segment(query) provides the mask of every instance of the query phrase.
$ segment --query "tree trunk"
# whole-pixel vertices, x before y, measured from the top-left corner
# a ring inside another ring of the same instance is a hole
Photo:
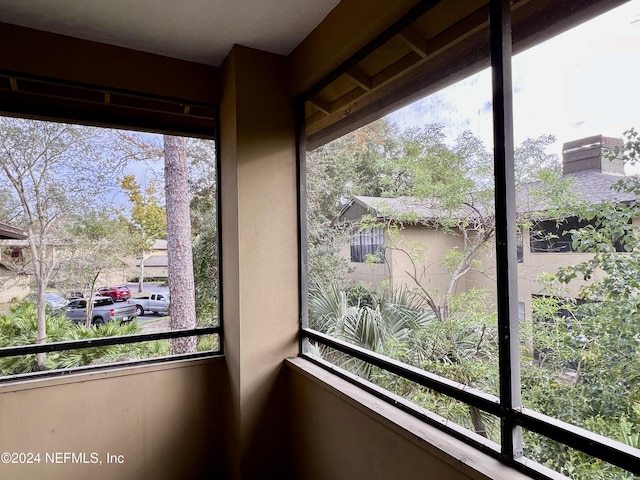
[[[42,344],[47,343],[46,320],[46,304],[45,295],[47,283],[46,272],[43,260],[43,252],[41,247],[40,250],[36,244],[34,232],[30,224],[27,231],[29,244],[33,265],[33,272],[36,285],[37,324],[36,340],[36,344]],[[47,354],[43,352],[36,354],[37,367],[39,371],[46,370]]]
[[[185,138],[164,135],[165,168],[165,189],[167,221],[168,271],[169,282],[171,330],[196,328],[195,297],[193,267],[190,210],[190,200],[188,184],[188,173]],[[172,340],[173,353],[197,352],[197,337],[186,337]]]
[[[46,324],[46,303],[44,295],[45,293],[45,287],[39,279],[36,279],[37,312],[37,329],[36,344],[42,344],[47,343]],[[46,362],[47,360],[47,354],[43,352],[36,354],[36,358],[38,370],[47,370]]]
[[[142,293],[144,289],[144,274],[145,276],[144,269],[145,256],[145,252],[144,249],[141,253],[140,263],[140,267],[138,281],[138,293]]]

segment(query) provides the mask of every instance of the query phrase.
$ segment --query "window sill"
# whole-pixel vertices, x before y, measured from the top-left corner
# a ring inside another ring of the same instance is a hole
[[[492,479],[497,480],[527,480],[532,478],[440,430],[417,419],[411,415],[389,404],[303,358],[294,358],[286,360],[287,367],[296,373],[301,375],[345,402],[374,421],[383,425],[394,433],[415,445],[425,453],[446,464],[468,478],[482,480]]]

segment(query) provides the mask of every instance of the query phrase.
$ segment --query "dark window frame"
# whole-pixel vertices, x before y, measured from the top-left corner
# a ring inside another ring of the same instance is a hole
[[[536,223],[529,231],[530,245],[530,253],[573,253],[581,251],[574,248],[573,239],[573,232],[580,229],[590,226],[598,229],[598,222],[595,220],[588,220],[573,216],[562,220],[542,220]],[[617,240],[612,242],[616,252],[625,252],[623,241]]]
[[[217,208],[218,275],[218,326],[212,327],[199,327],[192,329],[171,330],[162,332],[127,335],[68,341],[62,341],[45,343],[4,347],[0,347],[0,358],[83,349],[170,339],[211,335],[218,335],[218,349],[207,351],[131,360],[69,368],[0,376],[0,384],[31,380],[37,378],[64,376],[108,369],[151,364],[168,363],[190,359],[199,359],[224,357],[224,341],[222,283],[222,226],[221,209]],[[191,130],[186,125],[184,131],[172,131],[177,135],[205,138],[216,142],[216,170],[217,182],[220,183],[220,166],[221,162],[219,141],[220,131],[217,121],[213,131],[204,136],[203,131],[195,129]],[[130,130],[141,130],[144,125],[129,126],[131,125],[113,123],[103,124],[92,122],[92,124],[108,128],[124,128]],[[221,189],[217,189],[216,198],[217,206],[221,203]],[[210,106],[215,110],[216,118],[219,118],[219,107]],[[74,120],[63,119],[68,123]],[[37,118],[37,114],[32,117]]]
[[[490,14],[490,49],[493,91],[494,160],[495,164],[496,240],[500,382],[499,396],[489,395],[431,373],[347,343],[309,328],[305,248],[300,250],[300,295],[301,317],[300,355],[382,399],[517,469],[537,478],[546,479],[555,477],[557,473],[531,460],[522,458],[522,429],[526,429],[634,473],[640,475],[640,456],[636,450],[622,443],[523,407],[520,400],[519,311],[517,300],[517,271],[519,260],[515,215],[516,209],[513,161],[513,129],[511,68],[512,46],[510,0],[489,0]],[[314,341],[354,357],[484,411],[499,417],[501,425],[501,445],[495,445],[474,433],[453,425],[445,425],[439,420],[417,408],[399,401],[397,397],[307,352],[308,341]],[[352,61],[349,60],[299,100],[297,114],[298,121],[299,209],[299,242],[302,247],[306,241],[306,184],[304,102],[322,86],[345,71]],[[393,30],[399,31],[412,21],[405,16],[370,45],[382,44]],[[406,16],[417,18],[415,11]],[[319,141],[315,140],[309,143],[316,147]]]
[[[370,262],[377,263],[383,263],[384,259],[384,229],[381,227],[372,227],[358,230],[353,233],[350,239],[350,261],[353,263],[366,263]]]

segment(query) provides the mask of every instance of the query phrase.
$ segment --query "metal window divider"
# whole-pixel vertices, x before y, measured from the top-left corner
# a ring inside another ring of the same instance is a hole
[[[494,150],[495,199],[497,294],[499,366],[499,393],[501,409],[501,434],[502,456],[509,460],[521,457],[523,453],[522,429],[516,422],[516,412],[521,410],[519,340],[518,331],[517,284],[516,223],[513,124],[511,58],[512,54],[511,17],[511,0],[490,0],[490,45],[492,85]]]

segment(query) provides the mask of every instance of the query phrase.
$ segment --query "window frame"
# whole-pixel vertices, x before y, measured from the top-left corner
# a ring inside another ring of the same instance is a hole
[[[218,349],[208,351],[162,356],[100,364],[0,376],[0,384],[10,383],[48,377],[64,376],[108,369],[163,363],[170,363],[185,360],[224,357],[223,301],[222,296],[222,227],[221,208],[217,208],[217,216],[218,284],[218,325],[213,327],[197,327],[193,329],[179,329],[160,332],[125,335],[68,341],[48,342],[50,343],[0,347],[0,358],[92,348],[180,338],[218,335]],[[221,162],[219,142],[220,134],[219,122],[215,122],[215,131],[206,136],[197,130],[190,132],[192,137],[209,139],[216,142],[216,182],[220,184],[220,168]],[[103,124],[92,121],[92,125],[108,128],[120,128],[130,130],[142,131],[144,126],[117,125],[113,123]],[[221,200],[221,193],[219,187],[216,191],[216,203],[219,207]],[[215,118],[219,118],[219,106],[211,106],[215,112]],[[186,130],[172,133],[182,136],[190,136]],[[75,123],[71,119],[53,119],[52,121],[61,121],[67,123]],[[32,117],[37,119],[38,115]]]
[[[383,263],[384,259],[384,229],[381,227],[371,227],[357,230],[350,236],[350,261],[353,263],[369,263],[372,259],[374,263]],[[358,243],[355,243],[356,239]]]
[[[578,253],[581,251],[574,248],[572,240],[572,231],[591,226],[597,229],[599,224],[594,220],[583,220],[576,216],[571,216],[561,220],[542,220],[537,222],[529,231],[529,252],[533,254],[542,254],[546,253],[555,254],[563,254]],[[616,240],[612,243],[616,252],[620,253],[625,252],[622,240]],[[543,235],[542,239],[535,237],[541,232]],[[543,236],[550,236],[547,240]],[[554,245],[558,245],[557,249]]]
[[[298,148],[300,275],[300,305],[301,309],[300,356],[322,367],[382,399],[519,470],[540,479],[558,478],[558,473],[530,459],[523,458],[522,443],[522,430],[526,429],[636,474],[640,474],[640,456],[636,449],[617,441],[561,421],[522,406],[520,394],[520,346],[519,331],[520,319],[517,290],[517,275],[519,260],[516,222],[516,203],[513,158],[513,127],[511,65],[512,49],[511,13],[509,0],[489,0],[490,53],[493,93],[493,108],[496,221],[496,251],[498,311],[500,396],[487,394],[450,380],[334,338],[310,328],[308,318],[308,292],[306,264],[306,171],[305,102],[319,87],[297,100]],[[399,401],[392,394],[311,354],[306,350],[311,340],[356,358],[498,417],[501,424],[501,443],[498,445],[464,428],[446,423],[439,417]],[[381,44],[395,27],[399,31],[407,25],[407,18],[403,18],[370,45]],[[386,114],[392,107],[388,103],[378,116]],[[314,138],[308,143],[314,147],[319,146],[318,139]],[[339,69],[327,78],[337,78],[340,73]],[[597,6],[617,3],[603,0]],[[560,24],[569,24],[573,22],[561,19]],[[407,97],[416,96],[416,92],[408,92]],[[333,140],[329,134],[323,140]],[[356,119],[355,128],[361,126]]]

